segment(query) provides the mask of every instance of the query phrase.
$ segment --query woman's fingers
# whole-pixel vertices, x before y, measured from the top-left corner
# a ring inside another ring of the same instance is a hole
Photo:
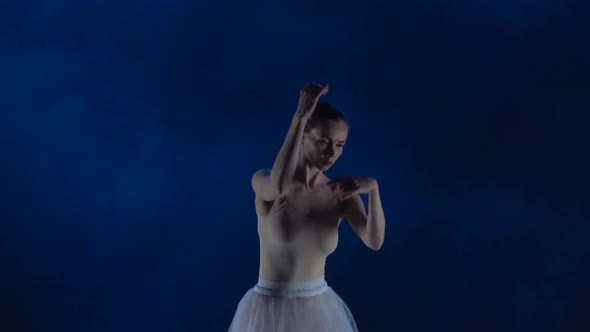
[[[359,188],[360,186],[360,184],[356,181],[351,181],[344,184],[344,185],[347,190],[354,190]]]
[[[328,93],[329,91],[329,85],[327,84],[324,86],[321,85],[316,83],[310,83],[300,92],[305,93],[306,93],[312,97],[314,98],[318,98]]]
[[[330,188],[336,198],[341,201],[348,199],[352,197],[360,192],[360,188],[361,186],[359,181],[354,178],[350,177],[345,177],[347,178],[342,178],[334,180],[330,185]]]
[[[355,187],[345,190],[342,190],[340,193],[340,198],[341,200],[345,200],[350,198],[359,193],[359,186],[355,186]]]
[[[345,193],[342,197],[341,195],[341,200],[345,200],[349,199],[355,195],[356,193],[357,195],[357,191],[356,190],[354,191]]]

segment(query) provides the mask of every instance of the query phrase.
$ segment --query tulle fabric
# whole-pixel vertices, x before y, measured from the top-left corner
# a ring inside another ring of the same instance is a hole
[[[350,310],[338,294],[326,284],[324,276],[310,281],[296,282],[279,282],[260,279],[257,285],[247,291],[239,303],[228,332],[325,332],[329,331],[346,332],[359,332]]]

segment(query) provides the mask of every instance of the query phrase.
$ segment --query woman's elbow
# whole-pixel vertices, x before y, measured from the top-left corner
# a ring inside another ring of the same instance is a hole
[[[383,244],[383,239],[378,239],[380,240],[376,240],[368,242],[367,245],[369,248],[375,251],[379,251],[381,248]]]

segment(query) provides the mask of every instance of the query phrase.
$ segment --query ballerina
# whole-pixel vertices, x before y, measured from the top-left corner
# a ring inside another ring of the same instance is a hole
[[[258,283],[246,292],[240,301],[230,326],[229,332],[240,332],[359,331],[354,318],[345,302],[326,282],[324,277],[326,257],[336,250],[338,242],[338,228],[342,219],[346,218],[359,238],[371,249],[379,251],[384,240],[385,220],[376,179],[368,177],[345,177],[332,180],[324,174],[342,154],[349,130],[349,122],[341,111],[328,103],[319,103],[320,98],[328,93],[330,86],[311,83],[301,90],[298,106],[285,139],[271,169],[261,169],[252,176],[251,184],[255,194],[255,207],[258,218],[258,233],[260,242],[260,261]],[[369,194],[368,215],[360,194]]]

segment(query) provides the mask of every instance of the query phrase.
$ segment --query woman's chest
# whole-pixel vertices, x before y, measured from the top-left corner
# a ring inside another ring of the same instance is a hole
[[[296,219],[302,218],[321,222],[321,221],[334,222],[334,218],[339,219],[341,216],[341,204],[332,192],[327,188],[322,188],[310,191],[302,188],[294,188],[286,197],[286,209],[290,216]]]
[[[299,188],[295,188],[284,197],[281,206],[274,212],[260,218],[259,233],[266,241],[279,242],[285,244],[307,243],[311,247],[333,248],[337,240],[337,230],[342,218],[341,208],[338,200],[334,198],[328,190],[315,190],[311,191]]]

